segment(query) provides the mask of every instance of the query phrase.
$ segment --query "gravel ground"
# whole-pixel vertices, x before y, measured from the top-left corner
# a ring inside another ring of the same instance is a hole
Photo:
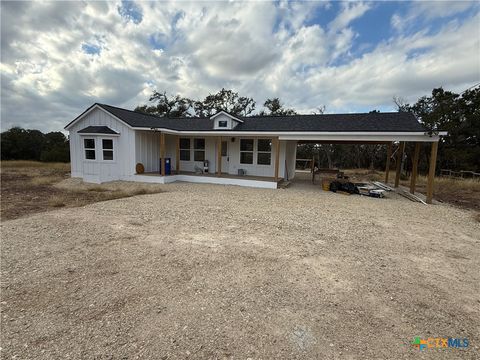
[[[250,189],[237,187],[177,183],[164,186],[165,192],[93,204],[79,208],[69,208],[4,222],[2,226],[1,358],[44,359],[75,358],[101,359],[170,358],[327,358],[331,359],[478,358],[480,343],[480,225],[470,212],[443,205],[427,206],[411,202],[403,198],[377,199],[329,193],[299,185],[283,190]],[[409,345],[415,336],[469,338],[470,346],[466,349],[430,349],[420,352]]]

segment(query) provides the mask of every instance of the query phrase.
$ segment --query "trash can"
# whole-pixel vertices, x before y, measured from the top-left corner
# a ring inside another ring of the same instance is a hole
[[[171,175],[171,158],[165,158],[165,175]],[[162,171],[162,159],[160,159],[159,172],[161,175]]]

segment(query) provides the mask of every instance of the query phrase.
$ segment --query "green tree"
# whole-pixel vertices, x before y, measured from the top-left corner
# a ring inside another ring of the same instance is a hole
[[[69,145],[68,140],[64,134],[60,132],[51,132],[44,135],[44,143],[40,157],[40,161],[51,162],[70,162]]]
[[[69,142],[63,133],[59,132],[52,132],[45,134],[37,130],[25,129],[18,127],[14,127],[1,133],[1,160],[29,160],[44,161],[69,162]]]
[[[183,117],[187,117],[191,116],[190,111],[192,108],[193,102],[191,99],[177,95],[169,97],[165,92],[161,93],[154,90],[148,101],[154,104],[152,105],[141,105],[136,107],[134,111],[141,112],[147,114],[154,115],[162,117],[170,117],[174,118]]]
[[[428,130],[431,134],[440,131],[448,131],[447,135],[443,137],[439,145],[438,155],[440,168],[446,168],[456,170],[465,170],[480,171],[480,86],[478,86],[459,94],[439,88],[433,89],[431,96],[423,96],[414,105],[403,104],[402,111],[409,111],[413,113]],[[428,149],[426,149],[426,156],[428,156]]]
[[[264,104],[265,109],[267,110],[262,110],[260,111],[260,115],[265,116],[286,115],[293,115],[298,113],[293,109],[289,108],[284,108],[279,98],[273,98],[271,99],[267,99]]]
[[[236,92],[222,88],[220,91],[214,94],[210,94],[202,101],[196,101],[194,104],[195,115],[202,117],[207,117],[212,115],[219,111],[225,111],[236,116],[247,116],[255,110],[256,103],[252,98],[241,96]]]

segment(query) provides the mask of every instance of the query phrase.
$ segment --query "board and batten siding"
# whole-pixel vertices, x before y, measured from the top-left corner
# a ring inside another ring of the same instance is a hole
[[[237,137],[233,142],[229,141],[229,155],[230,159],[229,168],[229,174],[237,175],[239,169],[243,169],[246,171],[246,175],[253,176],[274,177],[275,155],[276,149],[275,144],[272,144],[271,161],[270,165],[261,165],[257,164],[257,142],[255,139],[272,139],[267,136],[265,137]],[[254,139],[254,164],[240,164],[240,139]],[[279,144],[280,148],[279,165],[279,169],[278,173],[280,177],[284,177],[285,165],[285,155],[286,141],[280,141]]]
[[[137,130],[135,136],[135,162],[144,164],[145,172],[160,172],[160,132]],[[166,134],[165,137],[165,157],[171,159],[171,169],[174,170],[176,165],[176,136]]]
[[[106,112],[98,108],[93,110],[69,128],[71,163],[71,176],[83,178],[87,182],[99,183],[109,181],[128,179],[135,173],[135,131]],[[99,135],[82,135],[77,132],[88,126],[107,126],[120,134],[119,136]],[[114,155],[114,161],[103,160],[101,139],[113,139]],[[84,144],[83,139],[90,138],[95,139],[96,160],[87,160],[85,157]]]

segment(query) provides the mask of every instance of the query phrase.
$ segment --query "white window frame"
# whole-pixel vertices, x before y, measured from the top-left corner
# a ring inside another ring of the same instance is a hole
[[[255,165],[255,139],[247,138],[240,138],[239,145],[239,164],[244,165]],[[243,163],[242,160],[242,153],[252,153],[252,162],[250,163]],[[252,150],[242,150],[242,142],[243,140],[252,141]]]
[[[92,162],[97,161],[96,140],[96,138],[94,137],[84,137],[83,139],[82,137],[83,149],[83,155],[84,161],[88,161]],[[86,145],[86,141],[88,140],[93,140],[94,147],[92,148],[88,147],[87,149]],[[93,151],[94,153],[94,159],[91,159],[87,158],[87,151]]]
[[[256,161],[256,165],[263,166],[271,166],[272,164],[272,159],[273,143],[273,139],[267,138],[257,138],[255,142],[256,144],[256,151],[257,149],[255,156]],[[258,144],[259,140],[265,140],[270,142],[270,151],[260,151],[258,147]],[[270,163],[268,164],[259,164],[258,161],[258,155],[261,154],[265,154],[270,154]]]
[[[192,139],[188,137],[181,137],[180,140],[179,150],[179,154],[180,158],[179,161],[183,161],[187,162],[192,161],[192,152],[191,154],[192,148]],[[187,151],[188,149],[189,156],[189,160],[183,160],[181,159],[181,155],[182,151]],[[181,145],[181,141],[182,139],[190,141],[189,142],[189,148],[182,148]]]
[[[98,140],[100,140],[102,153],[101,154],[101,161],[104,162],[112,163],[115,162],[116,158],[115,157],[115,142],[113,138],[105,137],[103,137]],[[111,149],[107,148],[104,148],[104,143],[103,145],[104,140],[110,140],[112,143],[112,147]],[[104,152],[107,151],[112,153],[112,159],[105,159],[105,155]]]
[[[192,139],[193,141],[193,161],[196,162],[201,162],[203,163],[206,159],[206,138],[205,138],[196,137]],[[200,151],[203,152],[203,160],[195,160],[195,155],[197,151],[200,152]],[[199,148],[196,148],[196,140],[203,140],[204,144],[203,149]]]

